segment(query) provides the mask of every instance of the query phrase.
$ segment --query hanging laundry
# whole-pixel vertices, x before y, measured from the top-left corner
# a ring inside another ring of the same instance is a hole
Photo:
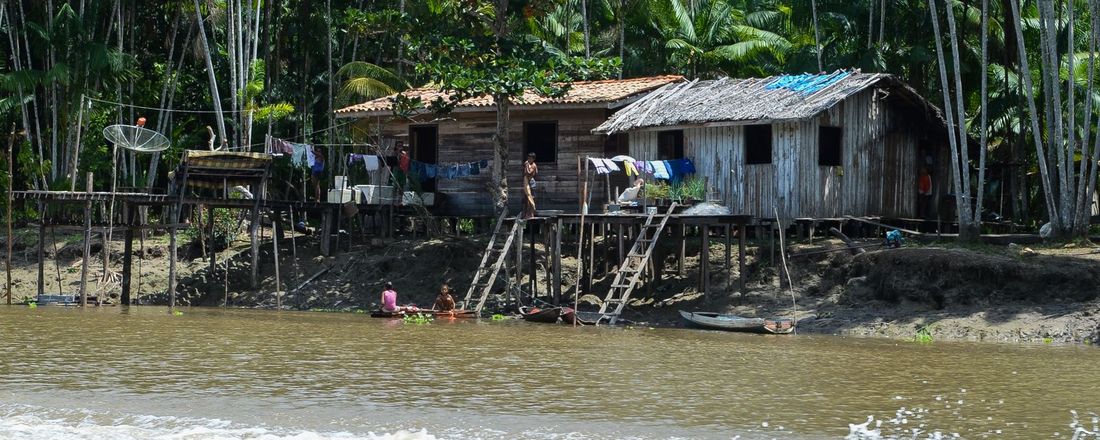
[[[313,168],[316,163],[316,156],[314,150],[312,146],[307,144],[294,144],[297,145],[301,145],[304,150],[305,150],[306,164],[309,168]]]
[[[476,176],[480,175],[482,167],[480,163],[481,162],[473,162],[475,163],[471,163],[471,168],[470,175],[472,176]]]
[[[607,174],[611,172],[611,170],[607,166],[603,159],[589,158],[589,162],[595,167],[595,172],[600,175]]]
[[[685,176],[696,173],[694,167],[690,159],[676,159],[665,161],[665,162],[669,169],[670,179],[674,182],[680,182]]]
[[[378,155],[363,155],[362,159],[364,163],[364,166],[367,171],[375,171],[380,169],[380,163]]]
[[[669,179],[670,177],[668,169],[663,161],[649,161],[648,166],[652,167],[653,171],[653,177],[660,179]]]
[[[307,144],[288,143],[292,150],[291,161],[293,166],[298,167],[312,167],[315,161],[315,158],[312,146]]]
[[[639,175],[639,173],[637,169],[632,162],[628,161],[623,161],[622,167],[627,176],[631,177]]]
[[[618,165],[613,160],[609,159],[602,159],[605,165],[609,170],[613,172],[617,172],[621,170],[620,169]]]

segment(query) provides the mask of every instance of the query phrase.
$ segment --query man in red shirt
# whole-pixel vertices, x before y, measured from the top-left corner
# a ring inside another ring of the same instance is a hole
[[[932,181],[927,169],[925,167],[921,167],[919,172],[918,183],[918,217],[926,220],[929,214],[930,203],[932,199]]]

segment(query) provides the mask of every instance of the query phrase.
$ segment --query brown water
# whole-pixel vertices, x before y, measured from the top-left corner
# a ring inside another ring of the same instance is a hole
[[[1093,347],[956,343],[918,344],[898,341],[817,336],[764,336],[675,329],[574,328],[509,321],[446,322],[417,325],[350,314],[199,309],[183,309],[183,316],[171,316],[161,307],[88,309],[0,307],[0,438],[426,438],[743,438],[844,438],[862,429],[848,426],[874,419],[865,438],[915,438],[944,437],[1018,439],[1073,438],[1074,411],[1085,429],[1094,430],[1092,412],[1100,412],[1100,351]]]

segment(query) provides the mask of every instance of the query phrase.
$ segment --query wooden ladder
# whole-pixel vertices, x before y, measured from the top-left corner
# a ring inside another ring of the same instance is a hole
[[[610,324],[615,324],[626,305],[632,292],[637,285],[650,259],[660,235],[677,205],[673,203],[661,217],[659,222],[654,224],[655,214],[650,214],[642,226],[636,239],[622,265],[619,269],[609,291],[602,303],[599,310],[600,319],[608,318]],[[614,304],[614,310],[609,312],[608,308]]]
[[[524,221],[520,220],[511,220],[511,227],[507,229],[503,227],[508,221],[504,212],[500,215],[477,271],[462,302],[461,309],[468,309],[475,292],[479,292],[476,308],[474,309],[479,315],[483,307],[501,269],[505,264],[513,246],[514,238],[517,234],[519,228],[523,227]]]

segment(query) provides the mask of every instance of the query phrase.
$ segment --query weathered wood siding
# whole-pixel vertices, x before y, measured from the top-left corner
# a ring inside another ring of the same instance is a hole
[[[684,129],[685,155],[694,161],[699,175],[708,177],[712,196],[726,203],[734,212],[769,218],[779,215],[785,218],[837,218],[845,215],[868,216],[916,217],[918,150],[921,134],[908,124],[896,123],[902,119],[875,90],[867,90],[849,98],[813,119],[772,124],[772,164],[744,165],[744,129],[741,125]],[[841,166],[820,166],[818,159],[819,130],[821,126],[841,127]],[[630,152],[637,159],[655,158],[657,150],[657,131],[639,131],[630,133]]]
[[[517,212],[522,209],[522,163],[524,159],[524,123],[557,121],[558,125],[557,157],[555,161],[538,163],[540,173],[535,193],[538,209],[565,209],[576,211],[580,186],[577,171],[578,157],[602,157],[606,136],[593,134],[591,130],[606,120],[606,109],[571,109],[567,110],[527,110],[511,112],[508,136],[509,156],[506,168],[509,184],[509,199],[510,211]],[[492,136],[496,126],[496,112],[455,112],[449,119],[434,123],[438,128],[438,161],[442,164],[471,162],[481,160],[493,160]],[[492,215],[493,208],[490,186],[491,170],[483,170],[481,175],[457,179],[438,179],[436,191],[447,199],[435,211],[449,215]],[[384,136],[408,141],[409,123],[388,123],[383,129]]]

